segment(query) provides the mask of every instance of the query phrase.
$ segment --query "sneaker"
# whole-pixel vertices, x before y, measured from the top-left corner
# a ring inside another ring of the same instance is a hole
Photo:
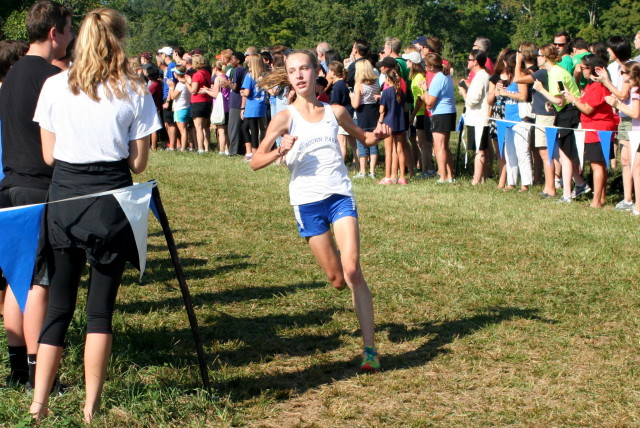
[[[398,185],[407,185],[407,180],[405,179],[399,179],[397,182]]]
[[[580,196],[588,193],[592,190],[589,185],[585,182],[584,184],[580,185],[576,185],[574,189],[571,193],[571,198],[574,199]]]
[[[369,173],[368,177],[372,179],[375,179],[376,177],[374,173]]]
[[[378,353],[376,348],[372,347],[363,347],[363,360],[360,367],[360,372],[375,373],[380,371],[380,363]]]
[[[429,170],[426,172],[426,176],[429,178],[433,178],[437,176],[437,172],[434,170]]]
[[[545,192],[540,192],[539,195],[541,199],[548,199],[555,198],[555,195],[551,195]]]
[[[354,180],[355,179],[365,178],[366,176],[366,174],[361,172],[357,174],[354,176]]]
[[[243,158],[243,161],[246,162],[251,162],[252,158],[252,156],[247,156],[246,154]]]
[[[437,181],[438,184],[452,184],[456,182],[456,180],[454,179],[447,180],[439,179]]]
[[[421,180],[429,178],[428,174],[421,171],[417,173],[416,174],[414,178],[420,180]]]
[[[556,203],[561,204],[568,203],[572,203],[573,201],[571,197],[567,198],[561,197],[560,199],[556,201]]]
[[[562,181],[560,179],[556,178],[555,181],[555,188],[558,189],[562,189],[563,185],[562,187]]]
[[[390,178],[386,178],[386,177],[381,180],[377,182],[377,184],[382,185],[388,185],[393,184],[393,180]]]
[[[631,212],[633,216],[640,216],[640,212],[635,210],[636,209],[632,209],[632,211]]]
[[[632,202],[628,202],[624,200],[621,200],[614,208],[615,210],[628,211],[634,210],[633,209],[635,204]]]

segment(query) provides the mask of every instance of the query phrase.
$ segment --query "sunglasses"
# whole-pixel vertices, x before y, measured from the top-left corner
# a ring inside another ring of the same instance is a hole
[[[555,46],[562,47],[566,46],[567,43],[553,43]]]

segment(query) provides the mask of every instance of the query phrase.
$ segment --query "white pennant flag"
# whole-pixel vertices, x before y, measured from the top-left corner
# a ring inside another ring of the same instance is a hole
[[[576,144],[577,149],[581,168],[583,167],[584,159],[585,134],[585,131],[578,129],[577,128],[574,132]]]
[[[640,131],[629,131],[628,133],[629,137],[631,154],[631,166],[633,169],[634,162],[638,148],[640,145]]]
[[[149,206],[151,198],[152,190],[157,183],[153,182],[136,184],[125,189],[120,189],[125,191],[115,192],[113,195],[120,205],[131,226],[135,239],[139,257],[140,269],[140,278],[142,278],[146,264]]]

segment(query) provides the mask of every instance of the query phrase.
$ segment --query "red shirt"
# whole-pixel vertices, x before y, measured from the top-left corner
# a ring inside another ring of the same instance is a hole
[[[208,71],[204,69],[199,69],[192,77],[192,82],[196,82],[199,84],[199,88],[205,87],[209,88],[211,85],[211,76]],[[191,103],[206,102],[211,102],[212,98],[207,94],[191,94]]]
[[[330,102],[330,100],[327,94],[325,93],[323,93],[319,95],[318,94],[317,99],[320,101],[329,104]]]
[[[580,119],[583,129],[592,129],[606,131],[615,131],[617,127],[612,107],[606,103],[604,97],[612,94],[602,83],[594,82],[587,85],[580,99],[580,102],[587,104],[594,109],[590,116],[581,112]],[[587,132],[585,136],[585,143],[599,143],[600,141],[597,132]]]

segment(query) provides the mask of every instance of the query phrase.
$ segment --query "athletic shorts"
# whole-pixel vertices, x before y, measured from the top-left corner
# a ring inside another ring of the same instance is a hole
[[[335,194],[321,201],[301,205],[293,206],[294,212],[298,227],[299,233],[301,237],[309,237],[321,235],[330,230],[330,225],[341,218],[346,217],[353,217],[358,218],[357,209],[354,197]]]
[[[212,102],[198,102],[191,104],[191,117],[194,118],[202,118],[200,117],[209,118],[212,110]]]
[[[431,116],[431,131],[441,133],[452,132],[456,130],[456,113],[451,113],[449,114],[436,114]]]
[[[187,108],[182,109],[175,111],[174,112],[174,121],[178,123],[182,123],[189,122],[189,121],[191,117],[191,108],[189,107]]]

